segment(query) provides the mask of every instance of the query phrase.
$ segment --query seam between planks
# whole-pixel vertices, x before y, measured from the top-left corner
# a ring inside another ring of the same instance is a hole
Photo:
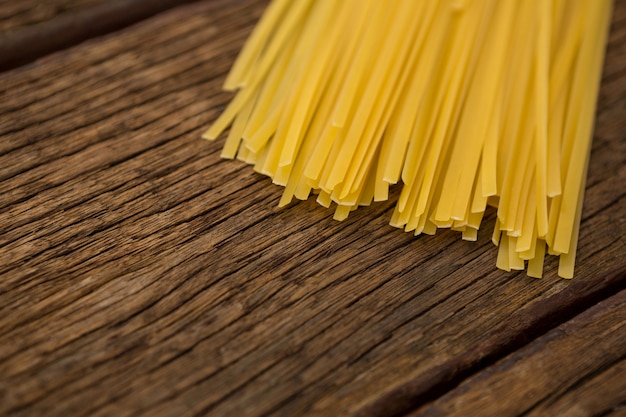
[[[4,34],[0,38],[0,56],[4,57],[0,63],[0,70],[9,70],[32,62],[48,54],[71,47],[91,38],[104,35],[124,28],[169,9],[188,3],[195,2],[199,0],[114,0],[89,8],[63,14],[51,20],[14,30]]]
[[[355,412],[354,417],[377,416],[397,417],[405,415],[433,401],[459,385],[463,380],[492,365],[501,359],[527,345],[551,330],[568,321],[597,303],[626,288],[626,267],[623,266],[606,275],[600,282],[595,283],[595,288],[586,288],[594,282],[575,281],[559,294],[540,301],[526,309],[512,315],[510,321],[521,325],[512,331],[507,331],[511,324],[502,325],[486,336],[484,340],[467,349],[467,353],[444,363],[416,380],[411,381],[393,389],[376,400]],[[577,294],[586,293],[583,297],[576,298]],[[551,304],[559,304],[558,308],[551,308]],[[575,299],[575,303],[570,302],[569,298]],[[426,386],[425,381],[431,381]],[[495,350],[492,346],[499,346]]]

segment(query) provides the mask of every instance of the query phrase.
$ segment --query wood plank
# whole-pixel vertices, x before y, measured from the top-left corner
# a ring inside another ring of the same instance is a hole
[[[42,2],[38,0],[23,0],[18,2],[10,0],[0,0],[0,32],[6,32],[48,21],[53,19],[65,13],[75,12],[81,10],[103,3],[103,0],[50,0],[46,2]]]
[[[221,0],[179,8],[119,32],[52,55],[36,64],[0,75],[0,198],[0,413],[62,415],[330,415],[384,411],[401,413],[503,356],[626,285],[624,273],[624,216],[624,103],[626,99],[626,75],[620,72],[624,38],[614,34],[623,28],[614,24],[601,98],[580,240],[578,278],[571,282],[557,279],[555,259],[549,258],[543,281],[495,270],[496,250],[489,241],[490,233],[480,233],[478,242],[464,242],[452,231],[416,238],[388,226],[392,202],[357,211],[344,223],[332,221],[332,213],[309,201],[276,209],[281,190],[239,162],[219,160],[220,142],[210,143],[197,139],[232,96],[219,91],[225,73],[267,2]],[[494,224],[491,212],[485,226]]]
[[[457,355],[411,380],[390,390],[376,400],[359,410],[356,414],[360,416],[376,415],[377,416],[402,414],[442,395],[478,370],[487,367],[498,359],[524,346],[550,329],[574,316],[578,312],[582,311],[624,287],[624,272],[618,270],[613,274],[606,276],[604,282],[580,282],[574,283],[552,296],[539,300],[512,314],[495,325]],[[482,317],[478,311],[473,317]],[[584,299],[580,294],[588,294]]]
[[[87,39],[115,31],[166,10],[196,0],[112,0],[108,1],[98,0],[56,0],[44,2],[32,0],[6,1],[0,3],[0,70],[6,70],[31,62],[48,54],[77,44]]]
[[[505,417],[510,416],[591,416],[604,415],[626,407],[626,314],[626,291],[622,291],[571,320],[559,326],[520,350],[465,381],[458,387],[435,402],[412,413],[411,417],[442,416],[464,416],[473,415]]]

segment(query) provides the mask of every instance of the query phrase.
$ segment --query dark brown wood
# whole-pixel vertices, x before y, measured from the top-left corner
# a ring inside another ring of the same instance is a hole
[[[621,22],[626,1],[618,1],[607,57],[581,231],[576,280],[557,279],[555,258],[548,258],[544,280],[495,270],[496,250],[489,241],[494,215],[490,212],[477,242],[463,242],[454,231],[416,238],[388,226],[392,202],[356,211],[342,224],[312,200],[277,209],[281,189],[237,161],[219,160],[221,142],[205,142],[198,138],[232,96],[220,91],[227,70],[267,2],[217,0],[176,8],[121,31],[51,55],[31,65],[0,74],[0,300],[0,414],[96,416],[177,415],[257,416],[379,414],[403,413],[431,400],[468,377],[626,286],[624,205],[626,76],[623,51],[626,40]]]
[[[90,38],[108,33],[122,28],[166,10],[196,0],[92,0],[39,2],[29,0],[24,2],[18,1],[0,5],[0,11],[4,11],[8,16],[0,22],[4,28],[0,34],[0,70],[5,70],[25,64],[52,52],[69,47]]]
[[[626,406],[626,291],[622,291],[569,321],[550,331],[527,346],[472,377],[434,403],[422,408],[410,415],[414,417],[439,416],[464,416],[473,415],[505,417],[510,416],[590,416],[605,415]]]
[[[604,280],[576,281],[555,295],[544,299],[510,315],[505,321],[488,332],[473,345],[469,346],[466,351],[410,381],[391,390],[360,410],[357,414],[361,416],[377,415],[382,416],[403,414],[408,410],[442,395],[480,369],[487,367],[497,359],[524,346],[556,326],[618,291],[626,286],[626,274],[620,269],[606,276]],[[468,410],[464,415],[474,415],[475,410]],[[496,397],[490,397],[490,401],[498,402]]]
[[[71,12],[75,12],[82,9],[89,8],[105,2],[102,0],[50,0],[46,1],[36,0],[23,0],[19,1],[7,0],[0,0],[0,32],[6,32],[52,20],[57,17],[65,13]]]

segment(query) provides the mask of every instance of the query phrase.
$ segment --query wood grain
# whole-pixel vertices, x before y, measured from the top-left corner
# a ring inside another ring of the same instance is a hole
[[[510,315],[507,319],[487,332],[472,345],[468,346],[465,351],[412,380],[389,391],[356,413],[361,416],[380,416],[404,414],[407,410],[428,402],[446,393],[478,370],[489,366],[499,358],[506,356],[508,352],[514,352],[561,323],[566,321],[593,305],[624,287],[624,271],[617,271],[605,277],[604,281],[587,282],[579,281],[570,285],[558,293],[535,303]],[[500,401],[494,396],[490,396],[490,401]],[[466,415],[472,415],[469,409]]]
[[[215,0],[180,7],[113,34],[58,52],[30,65],[0,75],[0,245],[0,414],[97,416],[296,415],[402,414],[430,400],[606,297],[626,287],[624,204],[626,75],[624,17],[626,1],[617,1],[602,87],[581,231],[577,279],[570,282],[556,278],[556,260],[549,258],[543,281],[498,271],[489,230],[481,231],[478,242],[461,242],[459,234],[444,231],[433,237],[415,238],[389,226],[391,201],[358,211],[343,223],[333,221],[331,213],[310,200],[277,209],[281,189],[239,162],[219,160],[220,142],[199,141],[200,135],[232,96],[220,91],[225,74],[267,2]],[[493,226],[494,213],[488,214],[485,228]]]
[[[114,31],[173,7],[194,1],[190,0],[55,0],[43,2],[34,0],[6,1],[0,2],[0,70],[10,69],[33,61],[45,55],[77,44],[87,39]]]
[[[441,416],[462,416],[473,415],[505,417],[510,416],[590,416],[603,415],[626,407],[626,314],[626,291],[622,291],[569,321],[559,326],[520,350],[465,381],[458,387],[435,402],[411,414],[412,417]],[[493,401],[497,398],[507,399],[504,401]]]
[[[103,0],[54,0],[43,2],[39,0],[23,0],[18,2],[10,0],[0,0],[0,32],[6,32],[20,28],[34,25],[40,23],[50,21],[66,13],[70,13],[85,9],[103,3]]]

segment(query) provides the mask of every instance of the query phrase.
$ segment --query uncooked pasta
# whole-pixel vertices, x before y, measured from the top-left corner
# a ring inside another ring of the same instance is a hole
[[[611,0],[274,0],[263,15],[228,75],[224,88],[237,94],[203,137],[214,140],[230,127],[221,156],[240,159],[285,188],[279,205],[314,195],[323,207],[335,206],[335,219],[344,220],[354,208],[389,199],[389,187],[397,183],[401,189],[390,224],[415,234],[434,234],[439,227],[460,231],[463,239],[475,241],[488,205],[498,211],[491,240],[498,246],[497,267],[508,271],[527,269],[528,276],[542,277],[545,253],[559,256],[559,276],[572,278],[599,83],[611,9]]]

